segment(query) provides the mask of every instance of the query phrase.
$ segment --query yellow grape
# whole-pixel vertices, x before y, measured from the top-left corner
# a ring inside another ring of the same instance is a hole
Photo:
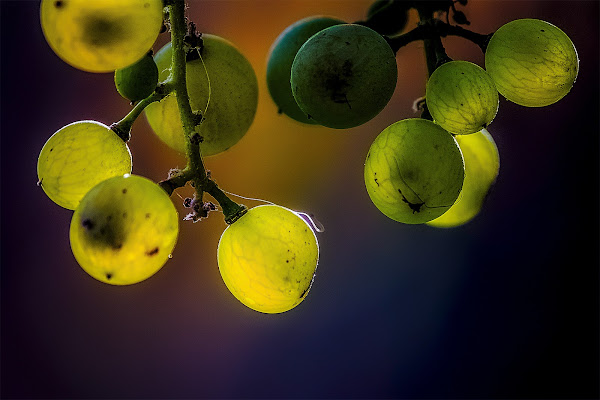
[[[380,133],[371,146],[365,162],[364,176],[367,191],[374,205],[386,216],[396,221],[409,224],[420,224],[439,217],[454,204],[460,192],[464,177],[464,166],[460,149],[452,135],[436,124],[428,120],[416,118],[395,122]]]
[[[310,226],[299,216],[291,210],[276,205],[265,205],[252,208],[238,220],[226,228],[221,237],[218,248],[218,258],[219,270],[226,285],[233,295],[245,305],[254,310],[265,313],[282,313],[296,306],[305,298],[312,283],[318,260],[319,251],[316,237]]]
[[[555,103],[567,94],[572,87],[578,74],[579,60],[576,49],[568,36],[557,27],[547,22],[535,19],[520,19],[509,22],[498,29],[493,35],[488,44],[485,55],[485,67],[495,83],[498,90],[506,99],[517,104],[530,107],[541,107]]]
[[[171,200],[164,190],[153,182],[143,177],[129,174],[105,180],[90,190],[83,199],[73,215],[70,228],[70,240],[73,253],[80,266],[90,275],[100,281],[115,285],[126,285],[143,281],[157,272],[167,261],[175,245],[178,234],[178,214]]]
[[[131,155],[127,145],[117,134],[104,124],[94,121],[78,121],[62,128],[52,135],[45,144],[40,153],[37,166],[38,182],[50,199],[60,206],[72,210],[76,208],[83,197],[92,187],[104,180],[114,176],[130,173],[132,166]]]
[[[497,148],[492,136],[484,129],[479,132],[468,135],[459,135],[455,137],[462,152],[465,166],[465,178],[461,192],[457,200],[451,208],[439,217],[427,223],[428,225],[447,228],[459,226],[465,224],[474,218],[480,211],[488,191],[497,178],[499,170],[499,156]]]
[[[92,72],[110,72],[130,65],[136,62],[151,48],[159,33],[163,18],[163,0],[42,0],[40,14],[42,29],[47,41],[56,54],[67,63],[81,70]]]
[[[202,113],[205,119],[200,126],[199,132],[203,139],[200,146],[203,155],[208,156],[223,152],[238,142],[249,129],[254,119],[258,102],[258,82],[252,66],[233,44],[222,38],[208,34],[202,34],[203,44],[202,59],[188,61],[186,70],[187,86],[191,106],[194,111]],[[151,127],[161,140],[174,149],[180,152],[185,152],[185,140],[175,94],[171,94],[161,101],[149,105],[145,110],[147,119]],[[169,76],[172,53],[171,44],[167,43],[154,57],[159,71],[159,81],[165,80]]]

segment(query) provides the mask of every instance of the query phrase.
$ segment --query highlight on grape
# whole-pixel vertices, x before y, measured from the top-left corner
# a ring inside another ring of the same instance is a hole
[[[204,157],[219,154],[238,144],[251,127],[257,110],[259,79],[240,48],[226,39],[198,29],[185,15],[185,0],[41,0],[40,23],[49,47],[67,64],[90,73],[113,73],[116,92],[132,103],[130,112],[112,125],[86,120],[69,123],[50,136],[40,152],[37,165],[38,183],[51,201],[73,211],[69,239],[75,260],[93,278],[109,285],[131,285],[148,279],[166,265],[176,245],[181,220],[200,222],[219,208],[227,225],[216,248],[216,261],[226,289],[246,307],[265,314],[283,313],[296,307],[306,298],[315,278],[319,257],[318,230],[304,219],[303,214],[273,203],[249,208],[236,202],[215,181],[218,171],[206,171]],[[542,107],[556,103],[571,90],[579,72],[579,58],[574,45],[566,33],[551,23],[535,19],[509,21],[494,32],[480,34],[463,27],[470,23],[455,3],[465,7],[468,0],[417,2],[405,0],[375,0],[365,12],[366,18],[349,21],[326,15],[307,16],[288,26],[276,39],[266,57],[266,87],[280,114],[299,122],[342,130],[369,123],[386,108],[399,83],[396,56],[411,42],[423,42],[428,73],[424,96],[418,103],[421,116],[390,121],[365,152],[363,181],[372,204],[386,217],[405,224],[421,224],[442,229],[465,225],[483,210],[486,198],[500,171],[500,154],[489,129],[499,114],[501,96],[521,106]],[[132,173],[132,158],[128,146],[134,121],[144,113],[153,131],[168,146],[186,156],[186,167],[170,169],[166,179],[156,182]],[[467,60],[453,60],[447,53],[442,40],[453,35],[478,45],[486,58],[484,67]],[[193,198],[186,198],[183,205],[191,211],[181,219],[171,198],[174,191],[189,184],[195,191]],[[153,47],[160,33],[170,34],[170,41],[155,53]],[[407,27],[409,10],[417,9],[421,22],[415,27]]]

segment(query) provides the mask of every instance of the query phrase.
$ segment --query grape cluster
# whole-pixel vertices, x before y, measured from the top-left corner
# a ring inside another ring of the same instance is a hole
[[[91,72],[113,72],[116,91],[133,104],[133,109],[124,119],[110,126],[94,121],[78,121],[60,129],[50,137],[40,152],[37,169],[40,186],[53,202],[73,211],[70,229],[70,242],[75,259],[88,274],[99,281],[114,285],[128,285],[140,282],[154,275],[169,259],[177,241],[180,217],[169,196],[175,188],[192,181],[200,198],[187,199],[184,205],[193,211],[186,219],[199,220],[217,207],[201,200],[204,190],[218,200],[230,225],[223,233],[218,250],[218,264],[226,286],[241,302],[258,311],[271,314],[286,311],[301,303],[311,286],[318,259],[318,246],[315,234],[306,221],[293,211],[274,205],[256,207],[249,210],[231,201],[216,185],[202,167],[202,157],[220,153],[234,145],[248,132],[256,113],[258,98],[258,82],[251,64],[232,43],[216,35],[196,34],[194,24],[185,25],[187,32],[185,36],[175,33],[175,24],[183,19],[183,0],[177,0],[167,7],[172,24],[172,39],[183,40],[184,79],[178,79],[174,41],[166,45],[153,56],[151,49],[163,25],[163,0],[101,0],[90,2],[82,0],[41,1],[41,22],[47,40],[58,56],[74,67]],[[132,173],[131,154],[127,144],[132,124],[143,110],[155,134],[170,147],[187,155],[190,164],[183,170],[174,172],[170,178],[158,184]],[[188,105],[193,125],[186,128],[181,109]]]
[[[320,251],[314,230],[300,214],[273,203],[249,209],[232,201],[204,169],[203,156],[217,155],[239,142],[253,124],[258,102],[258,80],[250,62],[230,41],[214,35],[197,33],[194,23],[184,20],[184,0],[52,0],[42,0],[40,16],[44,35],[57,55],[72,66],[88,72],[113,72],[116,91],[134,106],[128,115],[110,126],[94,121],[79,121],[66,125],[51,136],[41,150],[37,167],[39,185],[54,203],[74,211],[70,228],[71,249],[79,265],[95,279],[115,286],[139,283],[156,273],[170,258],[178,237],[180,219],[170,196],[175,189],[190,183],[196,194],[183,202],[191,211],[184,219],[198,222],[218,207],[202,198],[206,192],[217,201],[229,226],[223,231],[217,251],[218,267],[226,287],[245,306],[264,313],[280,313],[296,307],[312,287]],[[301,123],[344,129],[360,126],[375,118],[389,103],[398,82],[396,55],[400,48],[415,40],[424,40],[430,74],[421,103],[422,116],[393,122],[376,137],[367,153],[364,168],[364,180],[370,200],[385,216],[402,223],[449,227],[465,224],[479,213],[484,200],[499,171],[499,151],[487,129],[497,115],[500,94],[508,100],[529,107],[548,106],[568,94],[578,74],[578,56],[571,40],[558,28],[544,21],[525,19],[509,22],[490,35],[481,35],[432,17],[435,12],[451,12],[456,24],[467,24],[466,16],[449,0],[418,2],[406,0],[376,0],[367,12],[367,20],[350,23],[334,17],[317,16],[301,19],[284,30],[271,47],[267,63],[266,84],[280,112]],[[156,135],[169,147],[186,155],[188,165],[157,184],[132,172],[132,162],[128,144],[133,123],[143,111]],[[485,69],[468,61],[451,61],[440,38],[454,34],[476,42],[485,52]],[[417,8],[423,21],[414,29],[403,34],[410,8]],[[171,41],[153,55],[152,45],[168,25],[171,29]]]
[[[397,78],[395,52],[404,45],[414,40],[431,40],[432,46],[427,62],[433,66],[422,103],[423,118],[404,120],[394,123],[380,133],[369,149],[364,166],[365,185],[372,201],[383,214],[394,220],[409,224],[426,223],[440,228],[463,225],[477,215],[488,192],[499,172],[499,156],[494,140],[487,130],[497,114],[500,94],[510,101],[524,106],[539,107],[554,103],[568,93],[577,77],[579,60],[573,43],[559,28],[541,20],[523,19],[509,22],[490,35],[481,35],[433,18],[404,34],[398,34],[406,24],[408,9],[414,7],[421,13],[453,10],[455,23],[468,24],[465,14],[456,10],[453,2],[435,1],[421,3],[401,0],[378,0],[368,10],[367,20],[345,25],[335,18],[319,16],[302,19],[284,30],[273,45],[268,63],[267,80],[272,98],[282,112],[298,121],[342,129],[361,125],[375,117],[387,104],[395,90]],[[475,42],[485,51],[485,69],[471,62],[449,59],[440,38],[450,34],[462,36]]]

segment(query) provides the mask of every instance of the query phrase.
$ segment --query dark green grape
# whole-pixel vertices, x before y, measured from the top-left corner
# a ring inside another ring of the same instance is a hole
[[[314,34],[322,30],[331,26],[345,23],[341,20],[324,16],[312,16],[296,22],[285,29],[278,37],[272,45],[268,59],[266,77],[269,93],[281,112],[300,122],[307,123],[316,123],[307,117],[298,106],[292,94],[290,82],[291,69],[294,58],[301,46]]]
[[[149,52],[134,64],[125,68],[116,70],[114,79],[116,88],[119,94],[123,97],[132,101],[136,101],[141,100],[149,96],[156,88],[158,81],[158,69],[151,54]]]
[[[315,34],[300,48],[293,62],[291,77],[292,92],[297,103],[305,114],[320,124],[332,128],[343,129],[358,126],[372,119],[386,106],[394,91],[397,79],[397,70],[395,54],[382,36],[368,27],[352,24],[331,26]]]
[[[386,35],[393,35],[402,31],[406,25],[408,18],[408,11],[410,7],[409,2],[397,0],[396,1],[388,0],[376,0],[369,8],[367,14],[367,20],[364,24],[372,28],[381,34]]]

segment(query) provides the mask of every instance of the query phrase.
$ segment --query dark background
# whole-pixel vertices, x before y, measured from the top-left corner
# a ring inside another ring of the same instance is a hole
[[[598,1],[470,1],[465,10],[475,32],[487,33],[515,18],[542,18],[560,27],[573,39],[581,59],[579,76],[570,94],[555,105],[533,110],[501,100],[500,111],[489,129],[498,144],[501,162],[500,176],[479,217],[463,227],[447,230],[399,224],[384,217],[369,201],[362,179],[363,164],[369,145],[382,129],[400,119],[412,117],[411,103],[424,93],[425,67],[421,44],[413,43],[398,52],[399,83],[392,102],[378,117],[361,127],[345,131],[303,126],[277,114],[265,85],[265,63],[270,44],[287,25],[308,15],[329,14],[351,21],[362,19],[370,1],[230,1],[191,1],[189,12],[201,31],[225,37],[235,43],[254,65],[261,90],[257,118],[245,138],[227,153],[205,160],[217,181],[226,190],[316,214],[327,230],[319,236],[321,256],[316,278],[308,298],[294,310],[280,315],[264,315],[246,308],[228,292],[219,275],[216,260],[216,244],[225,225],[219,213],[197,224],[182,222],[179,241],[172,258],[152,279],[129,287],[113,287],[93,280],[76,263],[69,248],[68,229],[72,212],[54,205],[36,185],[36,159],[46,139],[59,128],[75,120],[94,119],[110,124],[126,114],[130,105],[115,92],[111,74],[89,74],[65,65],[46,44],[39,25],[38,1],[1,1],[1,393],[3,398],[341,398],[598,398],[599,387],[598,330],[599,306],[599,126]],[[171,167],[186,165],[183,157],[161,144],[142,117],[135,124],[130,144],[134,161],[133,172],[159,181]],[[450,57],[484,63],[477,47],[456,37],[445,41]],[[180,189],[172,196],[182,217],[185,213],[178,196],[190,195],[189,189]],[[169,39],[161,34],[156,50]],[[417,23],[413,13],[409,25]]]

